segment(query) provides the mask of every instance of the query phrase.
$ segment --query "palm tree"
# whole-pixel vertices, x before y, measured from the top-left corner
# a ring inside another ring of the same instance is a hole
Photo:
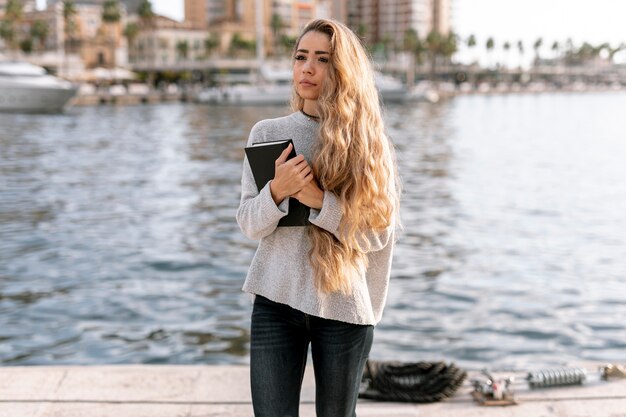
[[[522,40],[520,40],[517,42],[517,46],[520,57],[520,64],[519,66],[521,71],[522,66],[523,58],[525,50],[524,45]]]
[[[367,36],[369,31],[367,25],[360,23],[357,28],[356,31],[356,33],[360,39],[365,40],[365,39]]]
[[[431,65],[431,79],[435,80],[434,79],[436,73],[437,57],[441,51],[442,39],[440,33],[435,31],[431,31],[427,36],[426,41],[426,48],[429,52],[430,59]]]
[[[281,16],[278,14],[274,13],[271,18],[270,25],[272,29],[273,40],[274,48],[274,54],[278,56],[279,39],[284,26]]]
[[[30,33],[32,38],[37,40],[38,45],[40,50],[44,50],[46,41],[49,33],[49,28],[45,21],[40,20],[36,20],[32,25],[30,29]]]
[[[565,59],[566,64],[569,65],[573,64],[574,58],[574,46],[573,42],[571,38],[569,38],[566,40],[564,53]]]
[[[3,19],[0,23],[0,37],[5,40],[8,49],[16,49],[18,43],[16,25],[18,28],[23,16],[23,6],[21,0],[8,0],[5,7],[5,14]]]
[[[64,0],[63,3],[63,10],[62,10],[64,26],[64,43],[63,47],[64,57],[64,65],[66,75],[68,70],[68,52],[70,48],[73,43],[75,33],[77,29],[77,25],[75,21],[75,16],[77,15],[77,11],[74,0]]]
[[[555,55],[555,57],[559,57],[560,45],[558,41],[554,41],[551,47],[551,49]]]
[[[188,41],[184,40],[182,41],[178,41],[176,44],[176,49],[178,53],[179,60],[186,60],[188,57],[189,48],[189,44]]]
[[[135,40],[139,32],[139,25],[135,22],[131,22],[126,25],[124,32],[124,36],[127,38],[129,50],[129,58],[131,58],[131,63],[134,56],[130,51],[134,51],[133,46]]]
[[[108,36],[108,41],[111,46],[111,66],[115,68],[116,62],[115,56],[117,43],[117,25],[121,19],[121,12],[120,5],[118,0],[106,0],[103,4],[101,17]]]
[[[503,45],[503,49],[505,53],[505,61],[509,62],[508,61],[509,51],[510,51],[511,45],[509,41],[506,41]]]
[[[251,41],[245,40],[239,32],[235,32],[231,40],[230,49],[231,54],[236,54],[240,51],[247,53],[255,50],[256,46],[256,41]]]
[[[490,65],[491,67],[492,56],[491,54],[495,47],[495,42],[493,38],[494,37],[489,37],[486,42],[486,49],[488,54],[490,58],[489,61],[490,61]]]
[[[151,1],[149,0],[143,0],[140,4],[138,10],[138,14],[140,18],[140,21],[143,26],[151,26],[154,17],[154,13]]]
[[[614,48],[610,48],[610,44],[607,49],[609,55],[608,56],[609,62],[613,62],[614,56],[618,53],[623,50],[626,50],[626,43],[621,43],[621,44]]]
[[[470,50],[474,48],[477,44],[477,42],[474,34],[471,34],[468,38],[466,42],[467,42],[467,46]]]
[[[409,56],[409,67],[407,71],[407,86],[410,87],[413,85],[415,76],[415,71],[417,56],[417,46],[420,41],[417,32],[413,28],[409,28],[411,29],[406,30],[404,34],[402,47],[403,51],[407,52]]]
[[[539,50],[541,48],[543,41],[541,37],[537,39],[533,45],[533,49],[535,50],[535,63],[538,64],[540,59]]]
[[[220,44],[219,35],[215,33],[210,33],[208,37],[204,40],[204,46],[207,57],[211,55],[214,50],[219,47]]]
[[[443,38],[441,48],[441,53],[446,60],[448,65],[449,63],[450,65],[452,56],[458,51],[458,36],[453,32],[451,31]]]

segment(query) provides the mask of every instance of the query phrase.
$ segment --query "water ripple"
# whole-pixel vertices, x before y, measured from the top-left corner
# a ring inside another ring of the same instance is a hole
[[[250,128],[259,120],[284,114],[282,107],[228,108],[177,103],[131,107],[104,106],[72,109],[61,115],[0,115],[0,363],[13,365],[119,363],[247,363],[251,298],[240,290],[257,243],[242,236],[235,221],[244,145]],[[387,307],[377,330],[372,356],[379,359],[416,360],[453,360],[465,367],[521,368],[560,364],[572,360],[625,361],[625,295],[626,201],[623,128],[618,122],[626,105],[626,94],[582,95],[546,94],[533,96],[465,97],[432,105],[389,106],[385,109],[389,135],[393,138],[404,189],[401,214],[403,225],[396,248]]]

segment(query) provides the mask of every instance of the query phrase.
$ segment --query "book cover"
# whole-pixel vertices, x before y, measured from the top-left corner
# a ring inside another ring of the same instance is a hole
[[[244,149],[253,174],[259,192],[275,175],[275,161],[289,144],[294,142],[291,139],[256,143]],[[300,226],[310,225],[308,218],[311,209],[294,198],[289,198],[289,204],[288,215],[282,218],[278,224],[279,227]],[[292,147],[292,151],[288,157],[290,159],[296,156],[295,147]]]

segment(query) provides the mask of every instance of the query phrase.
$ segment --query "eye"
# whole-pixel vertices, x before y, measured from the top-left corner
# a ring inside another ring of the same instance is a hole
[[[320,56],[319,61],[323,63],[327,63],[329,62],[329,58],[325,57],[321,57]]]
[[[299,54],[295,56],[295,60],[299,61],[306,60],[306,56],[302,55],[303,54]]]

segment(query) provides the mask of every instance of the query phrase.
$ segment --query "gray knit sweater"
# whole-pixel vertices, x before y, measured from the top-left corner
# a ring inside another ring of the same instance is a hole
[[[353,283],[353,292],[349,295],[334,293],[326,294],[318,291],[313,280],[312,270],[309,259],[310,242],[307,233],[307,227],[320,227],[332,233],[339,239],[338,228],[342,218],[342,210],[337,196],[325,190],[322,210],[311,209],[309,220],[314,226],[277,227],[279,220],[288,213],[288,197],[277,206],[273,201],[268,184],[259,192],[256,186],[247,158],[243,167],[241,200],[237,213],[237,221],[244,234],[251,239],[260,241],[242,289],[249,293],[261,295],[276,302],[288,305],[306,314],[356,324],[375,325],[380,321],[387,294],[394,241],[394,225],[382,233],[368,233],[371,246],[368,253],[369,265],[365,275]],[[311,164],[313,146],[316,139],[318,124],[299,111],[288,116],[260,121],[252,129],[247,144],[292,138],[296,152],[303,155]]]

